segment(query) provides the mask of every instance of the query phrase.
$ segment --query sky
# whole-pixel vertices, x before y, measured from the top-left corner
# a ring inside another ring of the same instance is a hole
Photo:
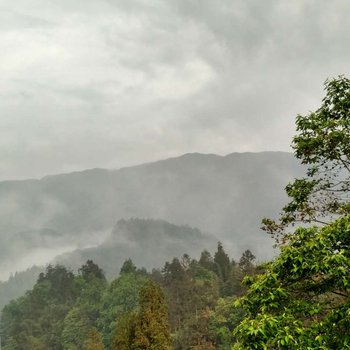
[[[305,114],[319,107],[323,94],[323,84],[326,79],[350,73],[350,1],[346,0],[263,0],[59,0],[0,0],[0,180],[30,178],[97,167],[116,168],[167,158],[190,152],[225,154],[237,152],[276,150],[291,151],[290,144],[295,131],[294,122],[297,114]]]

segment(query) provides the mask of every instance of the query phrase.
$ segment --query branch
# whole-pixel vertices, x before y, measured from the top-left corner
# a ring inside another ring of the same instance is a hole
[[[332,293],[346,298],[349,298],[349,295],[348,294],[344,294],[340,292],[336,291],[331,291]]]

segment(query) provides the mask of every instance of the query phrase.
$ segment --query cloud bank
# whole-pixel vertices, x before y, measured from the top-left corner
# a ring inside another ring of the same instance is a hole
[[[318,107],[323,94],[322,85],[326,78],[349,73],[350,47],[348,43],[350,2],[318,0],[285,2],[269,0],[263,1],[223,0],[219,2],[187,0],[94,0],[84,1],[4,0],[0,7],[0,180],[33,177],[94,167],[116,168],[190,152],[226,154],[235,151],[289,150],[296,115]]]

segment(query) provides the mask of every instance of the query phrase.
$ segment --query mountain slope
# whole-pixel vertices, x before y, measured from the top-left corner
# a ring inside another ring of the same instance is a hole
[[[103,242],[99,246],[83,249],[79,249],[56,257],[55,261],[66,266],[77,269],[89,259],[91,259],[103,269],[108,277],[113,277],[117,276],[124,261],[131,258],[137,266],[149,269],[162,267],[163,262],[171,260],[174,256],[181,256],[185,253],[191,253],[191,256],[197,257],[205,249],[213,251],[216,247],[217,241],[216,237],[206,235],[196,228],[188,226],[180,226],[169,223],[163,220],[146,219],[132,219],[126,220],[122,219],[116,224],[111,232]]]
[[[283,189],[290,180],[303,174],[303,170],[291,154],[279,152],[265,152],[261,153],[234,153],[224,157],[215,155],[189,154],[180,157],[118,170],[93,169],[75,173],[44,177],[40,180],[10,181],[0,182],[0,262],[4,267],[9,260],[13,269],[17,268],[12,259],[18,246],[20,254],[25,257],[34,245],[38,249],[38,242],[45,241],[43,253],[40,249],[38,254],[55,254],[66,250],[95,245],[101,243],[115,223],[121,219],[128,219],[133,217],[162,219],[178,225],[187,224],[214,235],[223,241],[232,254],[237,255],[245,249],[250,248],[261,258],[268,258],[272,255],[271,240],[259,230],[260,223],[262,216],[274,216],[286,200]],[[57,236],[51,237],[47,232],[57,231]],[[17,233],[30,232],[30,236]],[[29,266],[37,261],[27,261]],[[45,231],[45,240],[41,237]]]

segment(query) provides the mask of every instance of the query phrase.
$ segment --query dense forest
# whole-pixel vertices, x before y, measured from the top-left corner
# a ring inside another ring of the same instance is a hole
[[[248,249],[237,262],[230,258],[220,242],[213,256],[206,250],[202,252],[198,261],[185,254],[166,263],[162,269],[154,269],[150,272],[136,267],[130,258],[125,261],[117,278],[109,282],[100,267],[89,259],[75,274],[62,265],[48,266],[45,272],[40,274],[34,287],[23,296],[11,302],[3,309],[2,318],[3,346],[4,350],[35,349],[166,349],[172,347],[176,349],[229,349],[233,340],[232,331],[242,317],[242,311],[232,307],[233,300],[244,294],[245,290],[241,283],[244,276],[253,275],[258,271],[254,263],[255,257]],[[145,342],[144,333],[150,336],[152,345],[141,345]],[[158,343],[154,345],[155,338]]]

